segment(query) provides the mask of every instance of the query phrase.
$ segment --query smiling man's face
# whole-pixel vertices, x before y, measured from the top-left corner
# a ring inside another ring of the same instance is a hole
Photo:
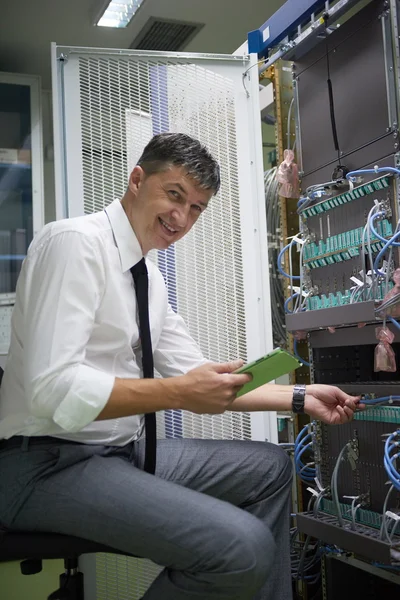
[[[132,172],[129,181],[129,189],[133,198],[127,211],[128,217],[142,248],[143,253],[147,254],[152,249],[165,249],[180,239],[190,230],[201,214],[207,207],[209,201],[213,194],[213,190],[206,190],[198,186],[196,181],[188,175],[182,167],[173,166],[165,171],[146,176],[142,168],[137,166]]]

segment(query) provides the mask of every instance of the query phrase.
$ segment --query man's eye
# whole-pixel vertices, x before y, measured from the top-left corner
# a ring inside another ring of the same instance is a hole
[[[180,199],[180,193],[175,190],[169,190],[169,192],[168,193],[173,196],[173,197],[178,199],[179,197]]]
[[[202,210],[200,206],[198,205],[192,205],[192,208],[199,212],[200,214],[202,211]]]

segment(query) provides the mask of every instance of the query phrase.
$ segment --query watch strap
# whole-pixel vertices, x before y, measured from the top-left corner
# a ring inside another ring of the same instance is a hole
[[[303,384],[296,384],[293,389],[292,408],[292,412],[296,414],[300,414],[304,413],[305,398],[306,392],[306,386]]]

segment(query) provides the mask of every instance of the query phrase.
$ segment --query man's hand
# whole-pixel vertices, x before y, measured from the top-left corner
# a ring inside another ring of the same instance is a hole
[[[305,407],[305,412],[313,418],[320,420],[328,424],[334,425],[347,423],[353,419],[355,408],[363,409],[366,405],[360,404],[360,398],[356,398],[348,395],[338,388],[334,386],[319,384],[314,384],[306,386]]]
[[[197,414],[221,414],[226,410],[236,397],[236,395],[243,385],[251,380],[251,376],[246,374],[234,374],[233,372],[244,364],[242,360],[237,360],[232,362],[220,364],[214,363],[208,363],[189,372],[184,376],[176,378],[177,392],[181,398],[180,405],[181,408]]]

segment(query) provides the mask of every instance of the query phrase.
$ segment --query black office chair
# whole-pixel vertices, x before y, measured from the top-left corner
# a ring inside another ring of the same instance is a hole
[[[60,587],[48,597],[48,600],[84,600],[83,574],[78,571],[78,559],[81,555],[90,553],[105,552],[117,554],[125,554],[107,546],[76,537],[52,533],[11,531],[6,529],[2,529],[0,524],[0,562],[21,561],[20,565],[22,574],[26,575],[35,574],[42,570],[42,561],[46,559],[64,559],[65,572],[60,575]],[[0,366],[0,385],[3,374],[3,370]]]

